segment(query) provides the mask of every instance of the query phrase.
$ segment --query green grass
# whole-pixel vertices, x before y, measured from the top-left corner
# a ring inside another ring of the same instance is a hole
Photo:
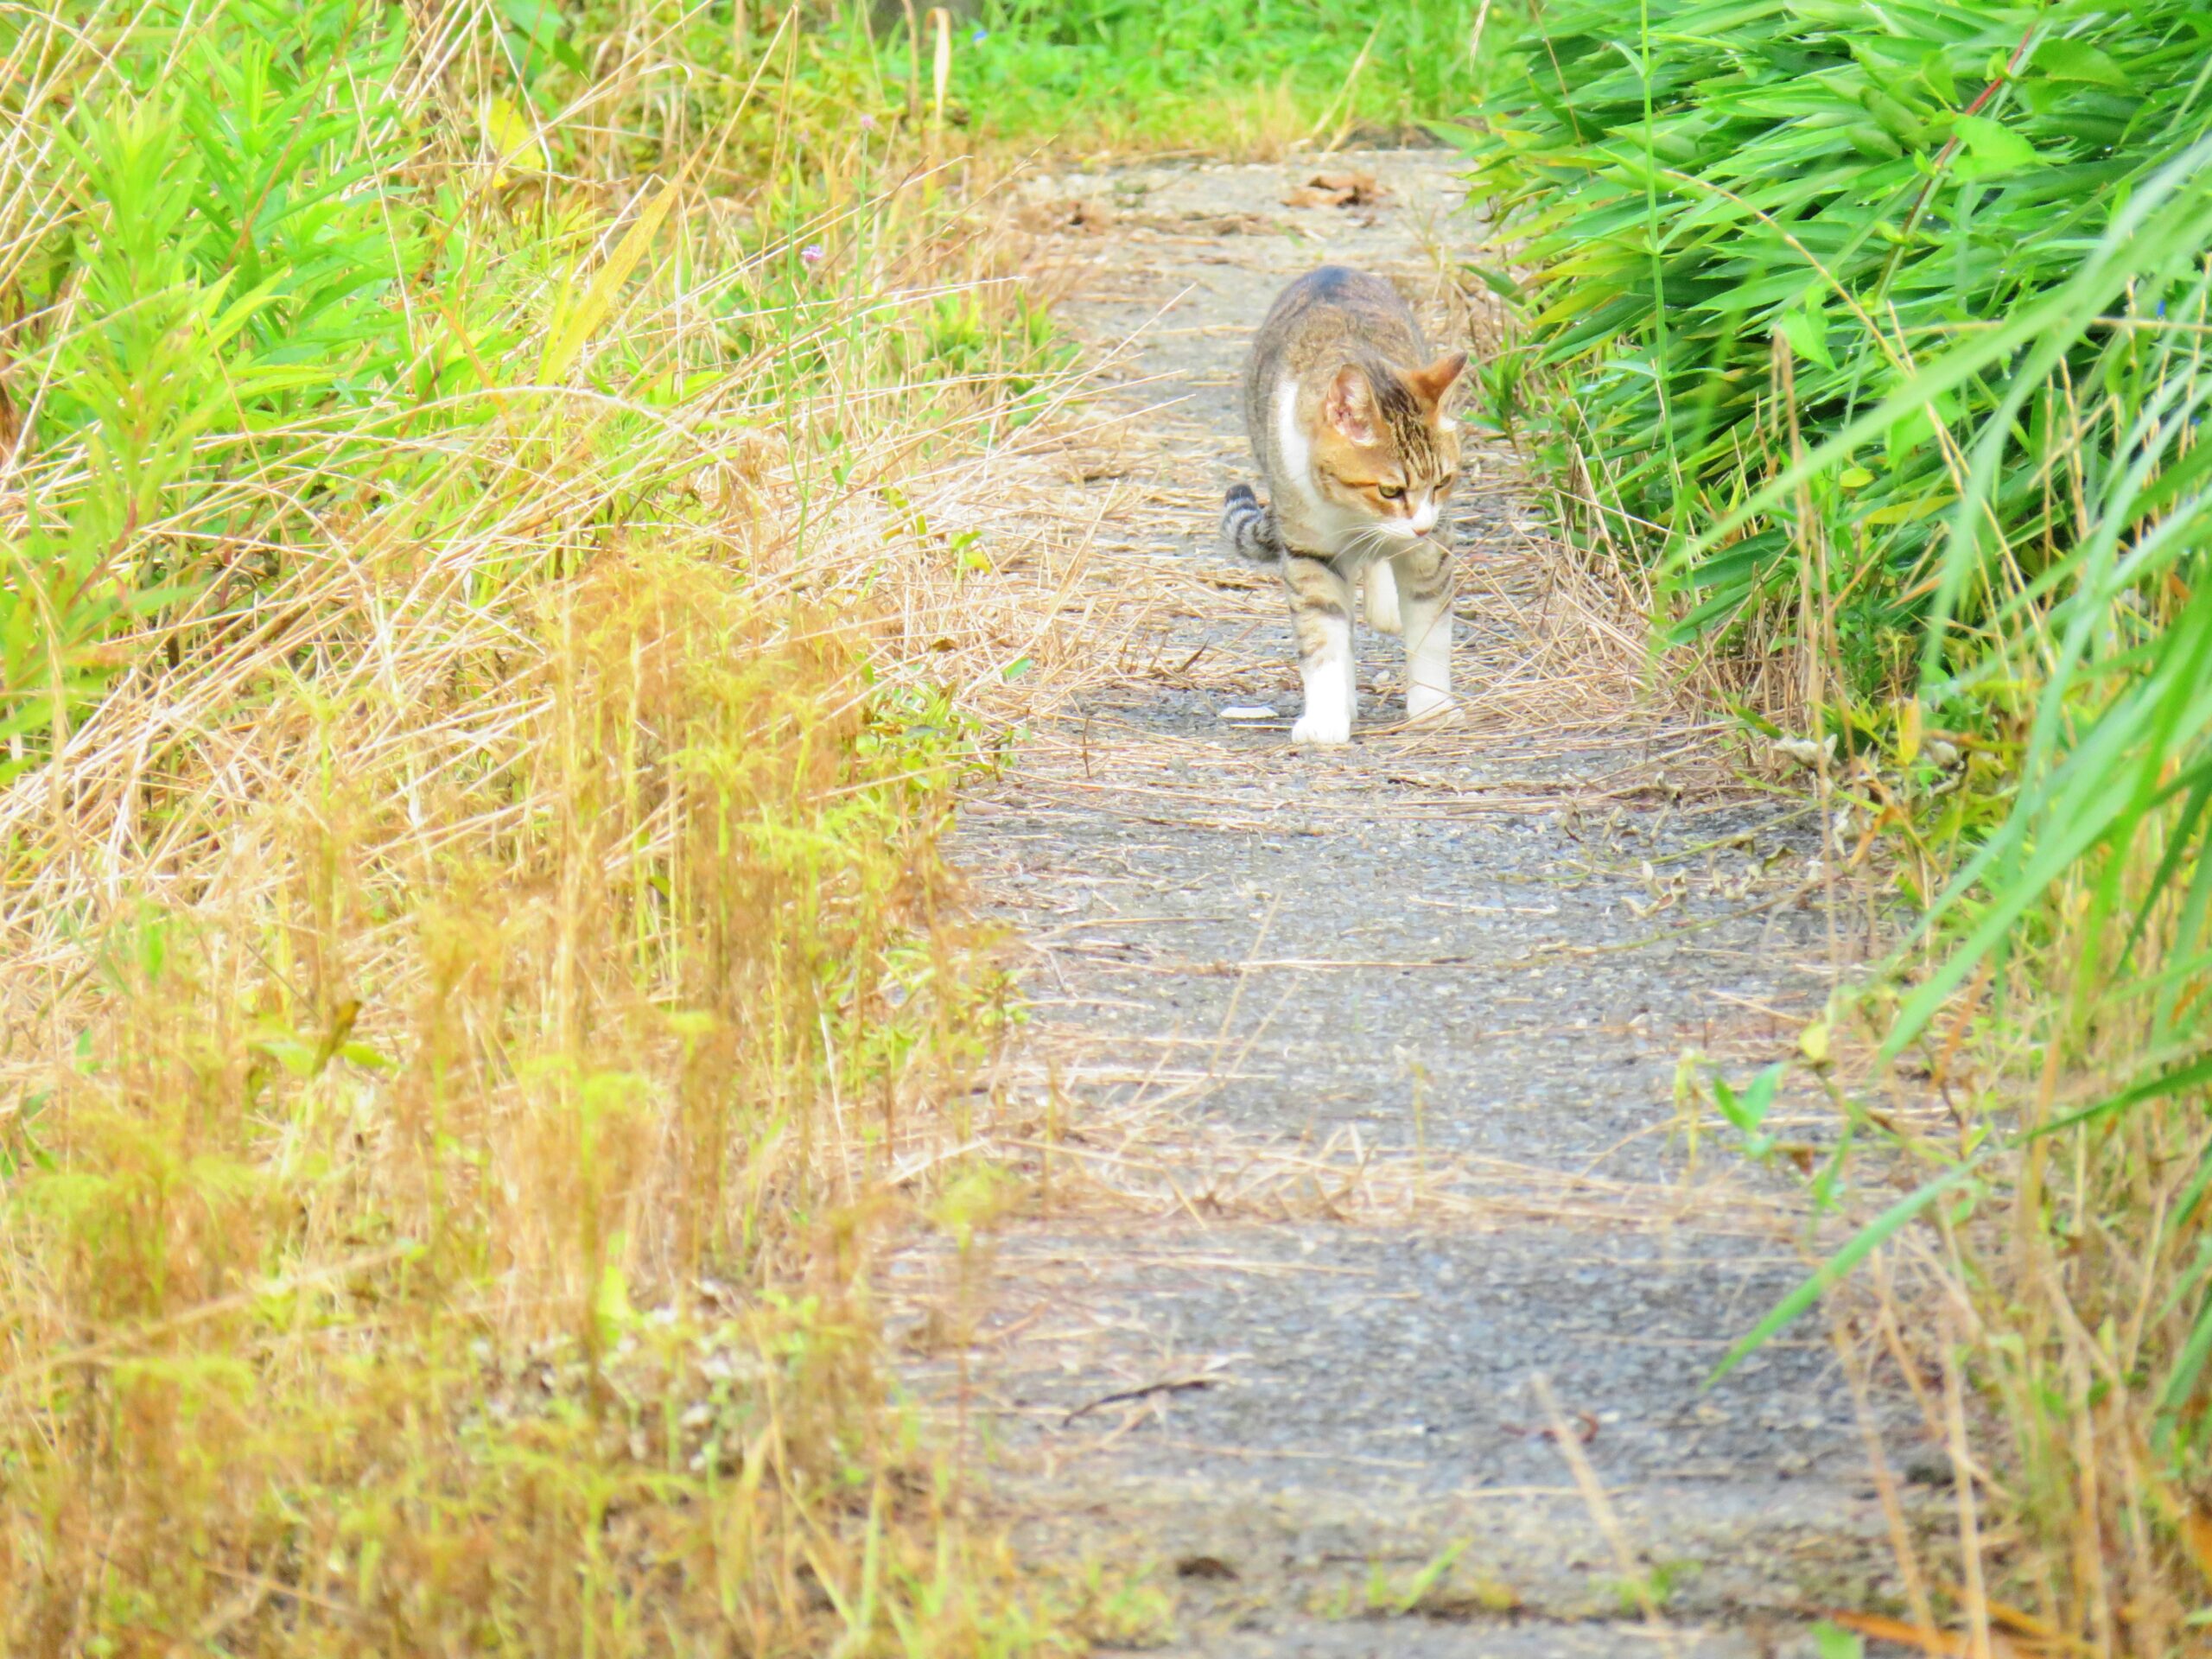
[[[893,1186],[899,1160],[965,1141],[970,1083],[1007,1021],[1004,991],[938,849],[959,782],[995,762],[969,687],[1003,684],[1009,626],[935,515],[981,510],[974,461],[1061,394],[1066,353],[912,123],[858,118],[890,103],[852,28],[738,42],[709,14],[517,7],[423,18],[360,0],[0,11],[9,148],[0,163],[0,386],[12,452],[0,489],[0,1004],[31,1038],[8,1051],[0,1118],[0,1644],[11,1653],[1026,1652],[1070,1640],[1087,1596],[1026,1581],[964,1514],[964,1476],[893,1398],[870,1276],[894,1227],[968,1225],[997,1173],[957,1156]]]
[[[1933,1227],[1950,1302],[1974,1313],[1946,1347],[2012,1434],[1989,1503],[2009,1517],[2025,1546],[1986,1567],[2012,1598],[2098,1651],[2179,1651],[2207,1599],[2212,1297],[2206,1291],[2204,1100],[2212,746],[2212,531],[2198,423],[2212,390],[2202,345],[2212,320],[2212,118],[2204,20],[2184,8],[1724,6],[1646,10],[1618,0],[1546,7],[1497,85],[1476,168],[1522,241],[1522,277],[1490,273],[1517,308],[1522,344],[1485,371],[1490,410],[1559,483],[1562,516],[1588,549],[1653,581],[1666,639],[1723,675],[1751,731],[1836,740],[1819,779],[1824,810],[1852,812],[1840,855],[1887,878],[1919,927],[1890,976],[1856,1001],[1885,1062],[1910,1066],[1886,1110],[1825,1080],[1860,1135],[1927,1163],[1929,1185],[1903,1204],[1872,1171],[1868,1202],[1886,1213],[1818,1282],[1908,1225]],[[1948,1103],[1942,1128],[1876,1131],[1932,1090]],[[1992,1616],[1976,1588],[1962,1617]]]
[[[1149,1583],[1024,1571],[973,1502],[976,1475],[900,1396],[883,1336],[876,1272],[898,1238],[934,1227],[957,1249],[1027,1195],[1015,1174],[969,1154],[986,1065],[1017,1014],[942,849],[961,783],[997,765],[1005,725],[1058,650],[980,543],[1002,449],[1071,394],[1069,350],[998,230],[1007,168],[1039,147],[1280,150],[1462,111],[1473,7],[994,7],[938,45],[882,9],[509,0],[461,10],[334,0],[173,0],[50,7],[1,0],[0,407],[0,1645],[11,1654],[1014,1655],[1160,1638],[1172,1610]]]
[[[1134,147],[1228,153],[1279,153],[1289,143],[1364,132],[1409,134],[1426,121],[1462,115],[1469,106],[1468,68],[1474,6],[1425,0],[1390,5],[1373,0],[1255,0],[1247,5],[1210,0],[1175,7],[1103,0],[1050,5],[1036,0],[991,0],[957,41],[954,86],[980,132],[996,137],[1100,149]]]

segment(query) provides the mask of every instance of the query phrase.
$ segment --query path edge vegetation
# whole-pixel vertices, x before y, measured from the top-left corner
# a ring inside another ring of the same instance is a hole
[[[1085,1597],[1026,1579],[967,1515],[963,1473],[892,1389],[872,1275],[902,1229],[972,1227],[1001,1197],[991,1169],[961,1154],[971,1085],[1012,1014],[993,952],[940,849],[959,782],[996,764],[989,693],[1032,667],[974,525],[993,499],[987,467],[1069,394],[1067,363],[931,92],[890,79],[858,14],[508,4],[488,9],[227,0],[213,6],[0,7],[0,703],[5,1101],[0,1118],[0,1645],[13,1653],[1026,1651],[1071,1641]]]
[[[1954,1553],[1923,1562],[1904,1540],[1904,1620],[1929,1651],[1991,1652],[2005,1638],[2071,1651],[2161,1655],[2192,1649],[2212,1621],[2212,1122],[2207,1115],[2212,927],[2212,600],[2200,423],[2212,326],[2212,43],[2203,16],[2180,6],[1648,5],[1572,0],[1530,10],[1497,57],[1476,121],[1438,129],[1471,150],[1473,198],[1499,227],[1476,276],[1501,297],[1516,342],[1483,368],[1484,414],[1533,459],[1570,543],[1650,600],[1659,666],[1735,713],[1752,764],[1810,778],[1831,864],[1887,889],[1904,938],[1766,1073],[1691,1079],[1754,1157],[1777,1156],[1763,1121],[1791,1065],[1835,1103],[1840,1141],[1814,1182],[1817,1207],[1872,1219],[1747,1340],[1753,1345],[1849,1274],[1865,1295],[1831,1308],[1844,1354],[1875,1355],[1919,1397],[1951,1459]]]
[[[894,1387],[876,1271],[898,1239],[935,1227],[963,1248],[1021,1188],[971,1147],[978,1082],[1020,1011],[941,849],[960,783],[995,767],[1029,698],[1068,665],[1000,537],[1082,388],[1002,200],[1007,174],[1039,154],[1197,142],[1254,155],[1433,114],[1461,67],[1455,6],[1204,3],[1173,9],[562,0],[0,3],[0,1644],[12,1653],[1019,1654],[1155,1631],[1157,1591],[1017,1565],[972,1504],[975,1474]]]

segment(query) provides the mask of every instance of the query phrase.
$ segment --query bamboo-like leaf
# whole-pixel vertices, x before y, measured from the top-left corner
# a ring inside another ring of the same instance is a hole
[[[2073,1160],[2071,1214],[2163,1297],[2113,1411],[2162,1406],[2175,1457],[2196,1459],[2207,1442],[2212,1329],[2201,1244],[2212,1171],[2200,1120],[2212,1068],[2201,1040],[2212,952],[2212,106],[2196,18],[2177,0],[2102,10],[1885,4],[1878,29],[1843,3],[1694,4],[1655,15],[1624,0],[1551,0],[1484,107],[1494,139],[1474,144],[1477,195],[1502,207],[1530,349],[1513,376],[1490,375],[1535,452],[1573,457],[1573,496],[1605,517],[1605,552],[1646,561],[1662,641],[1695,642],[1708,664],[1769,649],[1819,654],[1828,717],[1874,728],[1881,767],[1942,785],[1891,796],[1920,867],[1945,872],[1897,968],[1905,989],[1883,1057],[1921,1039],[1971,977],[1991,988],[1958,1028],[1978,1045],[1980,1017],[2061,1067],[2109,1066],[2093,1095],[2037,1132]],[[1730,1351],[1722,1376],[1971,1173],[1972,1164],[1942,1175],[1870,1222]],[[2039,1334],[1994,1306],[1986,1361],[2016,1383],[2046,1375]],[[2080,1318],[2113,1304],[2084,1279],[2074,1290]],[[2021,1630],[2040,1647],[2088,1651],[2068,1634]],[[1745,1100],[1714,1084],[1724,1113],[1749,1118]]]
[[[1866,1225],[1732,1345],[1706,1381],[1707,1387],[1717,1382],[1779,1332],[1815,1305],[1825,1293],[1850,1274],[1876,1249],[1939,1198],[1961,1185],[1975,1173],[1978,1166],[1972,1162],[1956,1166],[1891,1206]]]
[[[621,289],[645,255],[675,200],[679,182],[672,181],[663,187],[640,213],[588,285],[573,313],[568,316],[559,332],[550,338],[538,374],[542,383],[551,384],[564,377],[592,335],[607,317]]]

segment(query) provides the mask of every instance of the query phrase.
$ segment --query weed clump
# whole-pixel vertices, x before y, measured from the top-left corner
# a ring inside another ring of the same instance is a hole
[[[12,8],[0,92],[19,142],[0,155],[0,1643],[10,1652],[812,1652],[899,1640],[935,1651],[1023,1645],[1052,1627],[989,1539],[966,1525],[960,1479],[897,1404],[879,1350],[874,1265],[937,1183],[976,1177],[947,1117],[997,1040],[1005,994],[941,849],[956,785],[995,760],[964,687],[1002,683],[1004,618],[942,561],[943,524],[977,518],[983,453],[1059,396],[1065,355],[950,161],[905,124],[860,124],[882,92],[859,19],[823,34],[797,12],[745,39],[702,13],[222,3],[79,16]]]
[[[2212,712],[2202,694],[2212,626],[2200,415],[2212,391],[2202,351],[2212,236],[2212,113],[2202,108],[2202,19],[2172,4],[2044,13],[1986,4],[1867,14],[1825,6],[1658,13],[1587,0],[1542,12],[1500,79],[1474,175],[1502,210],[1522,269],[1487,274],[1517,313],[1522,343],[1485,371],[1492,418],[1530,443],[1557,484],[1560,518],[1589,553],[1647,587],[1662,630],[1763,740],[1815,772],[1831,861],[1884,874],[1916,921],[1891,982],[1861,1001],[1891,1097],[1873,1110],[1821,1071],[1853,1128],[1923,1164],[1924,1184],[1902,1204],[1868,1183],[1885,1215],[1830,1265],[1902,1260],[1947,1311],[1934,1356],[1894,1355],[1924,1402],[1923,1364],[1950,1390],[1932,1417],[1980,1490],[1963,1494],[1965,1623],[1983,1652],[2003,1594],[2023,1609],[2012,1629],[2100,1652],[2177,1652],[2202,1624],[2212,1573],[2204,1109]],[[2004,1462],[1962,1442],[1974,1395],[2010,1433]],[[1978,1502],[2006,1541],[1984,1572],[1971,1518]]]

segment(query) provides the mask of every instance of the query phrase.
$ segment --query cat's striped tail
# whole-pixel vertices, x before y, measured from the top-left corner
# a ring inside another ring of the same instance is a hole
[[[1274,563],[1281,558],[1282,551],[1271,508],[1261,504],[1250,486],[1238,483],[1227,492],[1219,529],[1223,544],[1230,552],[1255,562]]]

